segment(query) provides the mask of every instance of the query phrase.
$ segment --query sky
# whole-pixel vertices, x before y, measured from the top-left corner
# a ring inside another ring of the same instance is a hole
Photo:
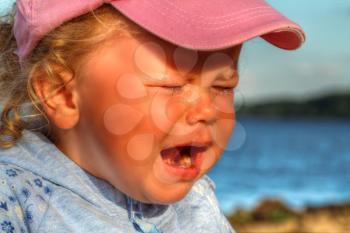
[[[247,102],[258,102],[275,101],[283,99],[302,100],[329,94],[343,92],[350,92],[350,48],[348,44],[350,40],[350,0],[268,0],[269,3],[289,18],[301,25],[306,34],[306,42],[299,50],[293,51],[287,51],[275,48],[261,39],[255,39],[246,43],[242,54],[240,67],[241,77],[238,90]]]
[[[350,40],[350,0],[268,0],[268,2],[282,13],[300,25],[305,30],[306,36],[306,42],[300,50],[292,51],[287,51],[276,48],[259,38],[246,42],[243,49],[240,62],[240,82],[237,91],[240,97],[240,101],[244,100],[247,103],[265,102],[289,99],[296,100],[302,100],[339,92],[350,92],[350,46],[347,45]],[[14,0],[0,0],[0,14],[6,11]]]

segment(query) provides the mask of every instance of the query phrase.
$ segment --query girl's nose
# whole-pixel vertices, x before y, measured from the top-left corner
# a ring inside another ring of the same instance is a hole
[[[214,104],[213,103],[213,96],[210,95],[210,91],[204,89],[207,89],[205,88],[199,88],[201,89],[198,94],[197,96],[198,97],[191,100],[189,109],[187,113],[186,119],[189,124],[193,125],[198,123],[201,122],[205,124],[211,124],[216,121],[217,117],[217,109],[216,109]]]

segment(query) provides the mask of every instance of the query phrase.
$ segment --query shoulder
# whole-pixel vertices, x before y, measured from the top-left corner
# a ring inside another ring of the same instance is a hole
[[[185,199],[185,202],[182,204],[188,206],[185,208],[190,208],[191,215],[190,217],[193,221],[197,221],[196,225],[203,227],[197,230],[211,229],[210,233],[211,232],[220,233],[234,233],[234,231],[227,219],[220,208],[218,201],[215,194],[216,186],[214,181],[208,176],[204,175],[195,183],[190,192]]]
[[[215,183],[209,176],[205,175],[198,180],[196,182],[193,186],[187,198],[189,198],[189,205],[193,205],[206,206],[211,209],[211,211],[220,212],[221,212],[215,193],[216,187]]]
[[[216,187],[215,183],[208,175],[204,175],[198,180],[196,182],[192,188],[192,191],[198,194],[199,195],[206,195],[209,193],[215,192]]]
[[[26,226],[27,226],[35,230],[39,224],[47,208],[51,194],[51,189],[45,180],[29,171],[23,169],[12,164],[0,163],[0,229],[7,229],[7,232],[25,232]]]

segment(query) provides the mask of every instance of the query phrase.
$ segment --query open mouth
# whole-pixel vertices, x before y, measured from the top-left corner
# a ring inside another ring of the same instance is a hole
[[[175,167],[186,169],[190,168],[194,168],[198,166],[198,157],[200,153],[205,151],[208,147],[201,147],[193,146],[187,145],[189,146],[172,147],[161,151],[161,155],[164,162],[168,165]]]

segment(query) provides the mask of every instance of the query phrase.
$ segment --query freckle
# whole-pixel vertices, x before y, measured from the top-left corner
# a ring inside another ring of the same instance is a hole
[[[173,55],[174,62],[179,72],[183,75],[187,74],[188,73],[194,68],[196,63],[197,63],[198,58],[198,54],[196,50],[191,50],[180,47],[177,47]]]
[[[148,158],[151,155],[154,148],[154,136],[151,134],[140,134],[135,136],[129,141],[127,145],[127,149],[128,155],[132,158],[136,160],[144,160]]]
[[[116,104],[111,107],[105,112],[104,117],[104,124],[107,130],[112,133],[116,135],[122,135],[126,134],[136,127],[138,123],[142,120],[143,116],[143,113],[138,111],[127,105],[120,104]]]
[[[134,55],[134,61],[137,67],[145,74],[151,77],[159,78],[164,76],[166,72],[166,55],[164,50],[159,44],[152,42],[146,42],[139,46],[136,51]]]
[[[124,74],[117,79],[116,88],[117,93],[123,97],[127,99],[136,99],[144,97],[147,95],[145,88],[142,82],[139,77],[136,76],[131,74]]]

